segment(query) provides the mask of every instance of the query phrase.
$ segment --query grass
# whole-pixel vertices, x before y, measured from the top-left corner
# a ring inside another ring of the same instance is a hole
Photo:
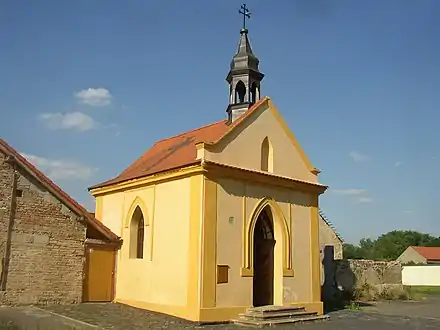
[[[426,295],[432,295],[436,294],[440,295],[440,286],[407,286],[405,287],[411,291]]]
[[[356,288],[353,293],[352,300],[357,301],[370,301],[393,300],[421,300],[425,298],[430,295],[440,295],[440,287],[420,286],[396,286],[384,287],[380,289],[365,282],[364,284]]]
[[[346,305],[344,308],[348,310],[361,310],[361,308],[362,308],[360,303],[356,302],[352,301],[354,302],[350,302],[350,304]]]
[[[20,328],[14,325],[8,325],[2,324],[4,325],[0,325],[0,330],[20,330]]]
[[[361,310],[365,303],[379,301],[414,300],[414,301],[427,299],[426,298],[431,295],[440,295],[440,287],[424,286],[403,286],[399,285],[393,286],[383,286],[383,287],[371,285],[366,283],[357,287],[352,291],[346,291],[342,292],[336,297],[326,302],[326,310],[330,311],[342,308],[348,310]]]
[[[408,292],[410,297],[411,297],[411,300],[420,300],[424,299],[428,296],[433,295],[440,295],[440,286],[406,286],[404,287],[407,292]]]

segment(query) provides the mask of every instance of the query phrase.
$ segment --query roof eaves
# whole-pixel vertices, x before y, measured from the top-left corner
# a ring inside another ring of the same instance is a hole
[[[155,176],[169,172],[175,171],[184,168],[191,166],[193,166],[201,163],[201,159],[196,159],[195,161],[188,163],[188,162],[184,164],[174,167],[150,173],[143,175],[134,176],[120,181],[117,180],[118,177],[114,178],[115,179],[108,180],[96,185],[89,187],[88,190],[89,191],[100,188],[109,187],[113,185],[117,185],[127,183],[130,181],[133,181],[149,177]]]

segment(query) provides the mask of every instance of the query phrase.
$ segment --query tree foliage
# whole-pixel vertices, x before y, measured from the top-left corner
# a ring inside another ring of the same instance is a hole
[[[344,257],[348,259],[358,259],[381,260],[395,260],[399,255],[405,251],[408,246],[440,246],[440,237],[436,237],[431,235],[414,231],[399,231],[395,230],[379,236],[377,239],[373,240],[369,238],[365,238],[361,239],[358,245],[348,244],[344,244]]]

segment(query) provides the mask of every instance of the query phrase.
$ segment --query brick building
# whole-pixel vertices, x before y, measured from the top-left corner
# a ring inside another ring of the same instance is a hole
[[[73,303],[85,301],[110,301],[113,297],[115,253],[121,244],[120,238],[113,233],[51,181],[4,141],[0,139],[0,293],[0,304],[28,304]]]
[[[332,247],[334,256],[334,259],[343,259],[343,246],[344,242],[342,238],[328,219],[320,209],[319,216],[319,237],[321,256],[321,260],[324,256],[324,251],[326,247]]]

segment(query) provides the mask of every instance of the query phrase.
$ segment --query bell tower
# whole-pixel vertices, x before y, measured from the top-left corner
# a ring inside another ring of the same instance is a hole
[[[243,15],[243,26],[240,32],[241,35],[237,52],[232,59],[230,66],[230,70],[226,78],[229,85],[229,105],[227,109],[228,117],[228,124],[232,123],[241,115],[245,112],[256,102],[260,99],[260,92],[261,82],[264,76],[259,70],[259,59],[253,54],[248,35],[248,31],[246,27],[246,19],[250,19],[250,13],[245,4],[241,6],[239,13]]]

